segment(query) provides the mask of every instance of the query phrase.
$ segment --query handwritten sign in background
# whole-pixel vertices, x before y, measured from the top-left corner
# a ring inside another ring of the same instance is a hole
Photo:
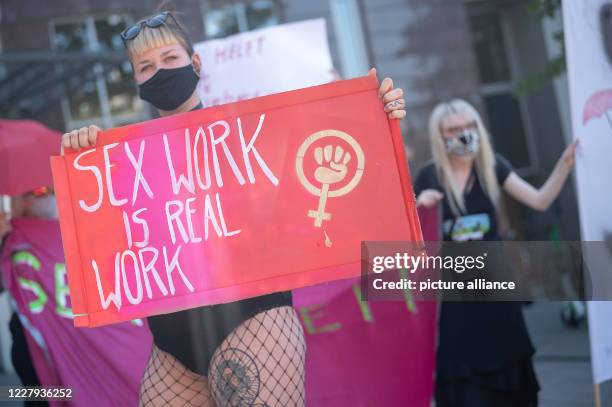
[[[195,44],[194,48],[202,60],[201,80],[198,86],[198,93],[205,107],[229,103],[260,96],[328,83],[336,78],[328,45],[325,19],[315,19],[271,27],[238,34],[222,39],[209,40]]]

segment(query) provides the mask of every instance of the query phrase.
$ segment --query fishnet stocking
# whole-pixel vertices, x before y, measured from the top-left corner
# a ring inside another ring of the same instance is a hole
[[[217,404],[222,407],[301,407],[305,405],[305,353],[306,349],[302,327],[293,308],[285,306],[263,312],[246,321],[230,334],[215,352],[209,368],[208,377],[211,391]]]
[[[140,397],[140,407],[161,406],[244,407],[305,407],[305,357],[306,347],[302,328],[296,313],[292,307],[284,306],[260,313],[244,322],[227,337],[214,353],[208,370],[208,379],[189,370],[174,357],[154,346],[141,384]]]
[[[188,369],[174,357],[153,345],[152,353],[150,358],[141,383],[139,405],[143,407],[174,406],[178,407],[189,406],[214,407],[207,379],[203,376],[197,374]]]

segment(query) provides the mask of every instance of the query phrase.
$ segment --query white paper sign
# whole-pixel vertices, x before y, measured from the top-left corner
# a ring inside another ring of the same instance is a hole
[[[574,136],[580,139],[576,165],[578,196],[583,241],[603,241],[606,237],[612,236],[612,54],[612,49],[606,52],[606,40],[603,34],[607,24],[611,24],[612,20],[605,18],[606,7],[611,7],[609,0],[591,0],[587,1],[563,1],[563,15],[572,115],[572,125]],[[593,302],[588,304],[592,360],[594,379],[597,384],[612,379],[612,302]],[[612,273],[612,259],[608,253],[604,254],[609,257],[605,262],[608,266],[606,270],[598,270],[597,273]],[[608,32],[612,33],[612,26],[607,28]],[[602,298],[603,294],[596,296]]]
[[[202,60],[201,80],[198,85],[199,95],[205,107],[234,102],[240,100],[327,83],[335,79],[328,44],[325,19],[315,19],[296,23],[286,24],[230,36],[223,39],[206,41],[194,45]]]

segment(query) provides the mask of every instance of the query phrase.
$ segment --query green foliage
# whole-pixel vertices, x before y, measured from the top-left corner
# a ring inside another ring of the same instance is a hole
[[[564,40],[564,31],[559,31],[554,34],[554,39],[560,43],[561,53],[553,59],[549,60],[545,68],[541,71],[527,76],[518,81],[515,89],[515,93],[520,96],[539,90],[555,78],[566,72],[566,64]],[[530,12],[534,14],[541,19],[548,18],[552,18],[560,11],[561,5],[561,0],[532,0],[529,4],[528,8]]]
[[[529,11],[535,14],[541,18],[547,17],[552,18],[561,7],[561,0],[532,0],[528,6]]]

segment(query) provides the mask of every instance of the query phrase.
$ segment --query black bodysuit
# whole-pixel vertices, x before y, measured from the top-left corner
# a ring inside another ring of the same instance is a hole
[[[203,376],[207,376],[210,363],[214,352],[228,335],[243,322],[259,313],[273,308],[292,305],[292,292],[281,292],[225,304],[206,306],[178,312],[148,317],[148,323],[153,336],[153,342],[157,347],[173,356],[189,369]]]

